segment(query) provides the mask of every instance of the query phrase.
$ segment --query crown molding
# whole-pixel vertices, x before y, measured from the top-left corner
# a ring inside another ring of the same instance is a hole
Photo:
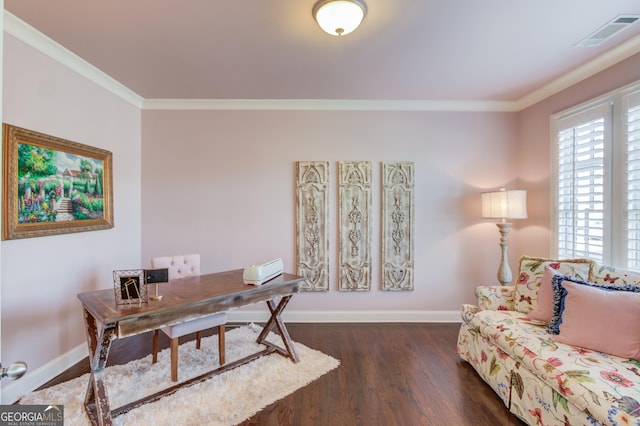
[[[261,110],[346,111],[473,111],[512,112],[517,111],[517,106],[515,102],[490,101],[446,101],[424,100],[347,100],[325,99],[176,99],[145,99],[142,109],[147,110]]]
[[[4,15],[5,22],[4,27],[5,32],[30,46],[116,95],[140,109],[157,110],[288,110],[365,111],[474,111],[513,112],[517,111],[517,104],[513,102],[491,101],[465,101],[399,100],[343,100],[321,99],[168,99],[145,99],[86,61],[9,12],[5,10]]]
[[[516,101],[390,100],[347,100],[323,99],[145,99],[108,75],[4,9],[4,32],[20,40],[138,108],[145,110],[286,110],[319,111],[400,111],[487,112],[517,112],[527,108],[611,66],[624,60],[640,51],[640,35],[633,37],[594,59]]]
[[[588,78],[640,52],[640,35],[637,35],[592,60],[549,83],[520,99],[516,103],[518,111],[523,110]]]
[[[6,10],[4,10],[4,32],[14,37],[53,59],[101,87],[128,102],[137,108],[142,108],[143,98],[102,71],[31,26]]]

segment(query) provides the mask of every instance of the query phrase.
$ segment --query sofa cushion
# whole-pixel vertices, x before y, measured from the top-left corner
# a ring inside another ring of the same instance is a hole
[[[554,341],[605,352],[622,357],[640,360],[640,293],[633,293],[604,289],[599,287],[574,283],[568,280],[562,280],[560,284],[563,288],[560,304],[559,334],[552,337]]]
[[[592,275],[595,264],[592,260],[586,259],[572,259],[556,260],[523,256],[519,260],[518,278],[516,283],[515,306],[515,310],[523,313],[527,313],[534,309],[537,305],[538,292],[544,273],[545,266],[549,265],[560,273],[586,280],[590,280]]]
[[[635,424],[640,421],[640,413],[638,409],[640,401],[640,362],[553,341],[545,326],[533,323],[522,313],[511,311],[494,311],[486,310],[476,312],[471,319],[470,325],[480,333],[487,337],[505,353],[523,365],[563,397],[581,410],[588,410],[593,417],[603,424],[613,424],[611,418],[621,419],[621,424]]]

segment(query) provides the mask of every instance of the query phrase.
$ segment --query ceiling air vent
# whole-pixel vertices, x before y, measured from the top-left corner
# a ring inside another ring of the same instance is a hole
[[[640,15],[620,15],[600,28],[586,38],[576,44],[577,47],[590,47],[597,46],[637,21],[640,20]]]

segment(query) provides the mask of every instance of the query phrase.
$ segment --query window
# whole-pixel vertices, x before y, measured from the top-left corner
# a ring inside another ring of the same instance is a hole
[[[640,84],[636,83],[583,105],[553,116],[551,120],[554,165],[552,186],[553,202],[553,228],[554,254],[560,258],[587,257],[602,263],[640,270]]]
[[[627,230],[627,251],[628,267],[636,269],[640,269],[640,92],[637,92],[627,97],[625,130],[627,159],[626,164],[627,212],[626,218]]]

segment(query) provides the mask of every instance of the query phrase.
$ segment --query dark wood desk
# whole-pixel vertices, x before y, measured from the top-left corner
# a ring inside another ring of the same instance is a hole
[[[260,286],[244,285],[242,278],[243,269],[178,279],[159,286],[162,300],[145,302],[140,306],[116,305],[113,289],[77,294],[83,306],[91,372],[85,400],[85,408],[92,423],[102,425],[110,425],[113,417],[146,403],[157,400],[163,396],[176,392],[179,388],[200,382],[210,377],[249,362],[263,355],[277,352],[297,363],[298,357],[281,315],[293,294],[297,293],[304,277],[285,273]],[[202,375],[178,384],[155,394],[115,409],[111,409],[104,381],[104,371],[112,341],[201,317],[212,313],[224,311],[262,301],[266,302],[271,316],[256,341],[266,347],[263,351],[222,366]],[[284,348],[265,339],[275,324],[283,341]],[[281,299],[276,306],[276,298]]]

